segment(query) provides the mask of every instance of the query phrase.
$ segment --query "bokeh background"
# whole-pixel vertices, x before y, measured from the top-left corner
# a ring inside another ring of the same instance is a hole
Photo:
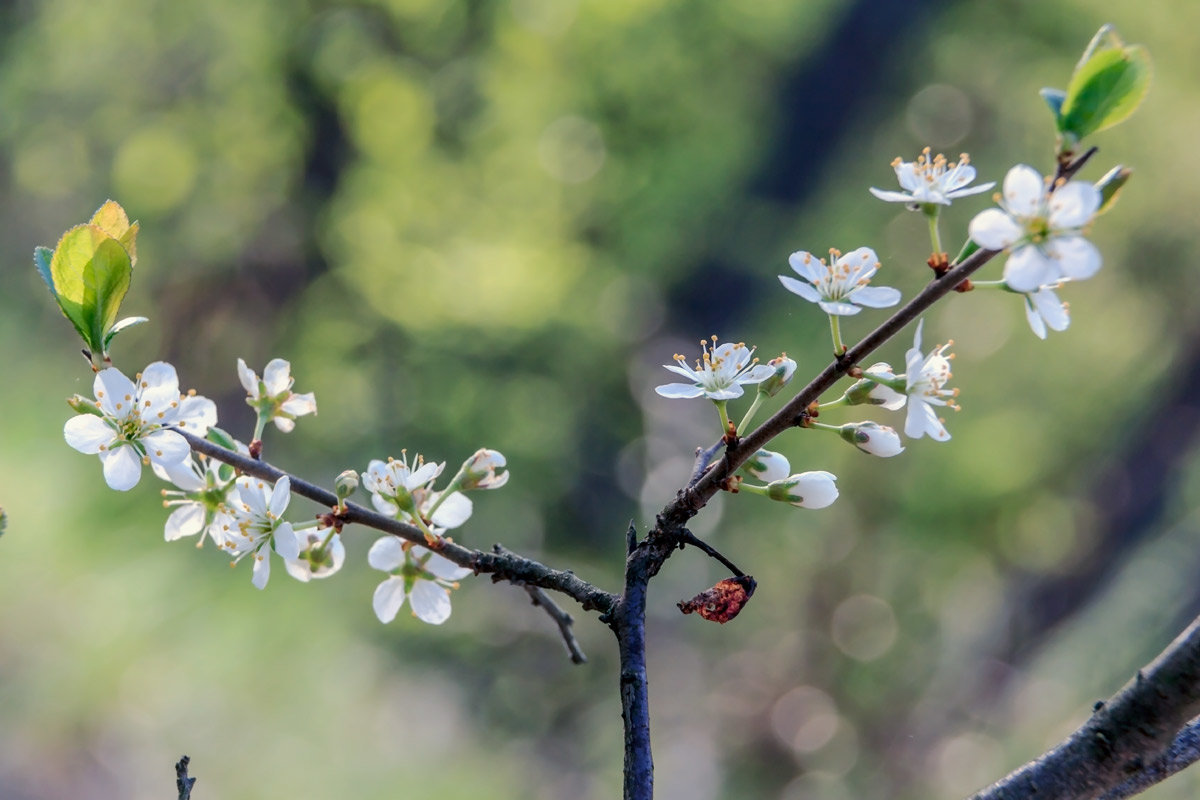
[[[1094,140],[1102,149],[1085,178],[1124,162],[1136,176],[1114,211],[1094,226],[1106,265],[1097,279],[1069,289],[1072,328],[1038,342],[1011,295],[956,295],[927,316],[926,344],[952,339],[962,412],[949,417],[950,443],[914,442],[894,461],[867,458],[833,437],[799,431],[779,443],[796,468],[835,471],[843,496],[826,512],[795,510],[749,496],[719,498],[694,527],[760,581],[753,604],[727,627],[680,616],[674,604],[724,576],[694,550],[675,556],[652,586],[649,659],[660,798],[956,798],[992,781],[1069,733],[1200,610],[1200,471],[1192,445],[1200,416],[1198,96],[1200,5],[1104,0],[962,2],[791,0],[713,3],[685,0],[383,0],[358,2],[18,0],[0,8],[0,398],[0,500],[10,519],[0,543],[0,799],[173,797],[173,761],[190,754],[199,798],[610,798],[619,794],[621,734],[613,641],[594,617],[576,615],[589,665],[571,666],[549,621],[517,588],[469,580],[455,595],[451,622],[433,629],[405,615],[384,627],[371,614],[370,534],[350,532],[350,564],[334,579],[301,586],[279,571],[263,593],[211,549],[165,543],[155,479],[124,495],[107,490],[98,463],[63,444],[64,398],[92,385],[76,341],[32,269],[31,253],[113,196],[142,222],[139,263],[124,312],[152,317],[117,343],[116,362],[130,372],[162,357],[220,407],[224,427],[244,438],[251,430],[233,364],[290,358],[300,391],[316,391],[321,414],[267,440],[267,458],[317,482],[405,448],[454,465],[482,444],[507,454],[513,481],[481,498],[459,540],[485,547],[498,540],[616,590],[627,521],[644,529],[688,473],[691,449],[714,438],[711,408],[655,396],[671,356],[713,333],[797,358],[802,374],[820,369],[828,351],[826,320],[777,284],[789,251],[875,246],[885,264],[880,282],[913,294],[928,278],[924,221],[867,195],[867,186],[893,187],[892,157],[969,150],[982,178],[999,180],[1013,162],[1051,167],[1052,124],[1036,90],[1065,83],[1084,44],[1105,20],[1152,50],[1157,78],[1140,114]],[[984,197],[949,209],[942,231],[953,248]],[[1200,775],[1184,773],[1147,796],[1194,798]],[[882,317],[867,312],[844,325],[851,338]],[[880,354],[899,365],[908,334]]]

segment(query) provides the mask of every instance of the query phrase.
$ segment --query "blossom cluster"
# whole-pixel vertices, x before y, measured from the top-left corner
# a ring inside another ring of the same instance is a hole
[[[181,394],[174,366],[156,361],[131,380],[113,366],[96,373],[93,400],[77,396],[70,403],[80,413],[64,425],[65,441],[80,452],[100,455],[104,477],[111,488],[126,491],[138,484],[144,465],[175,488],[162,490],[164,506],[170,509],[163,535],[169,541],[199,535],[198,547],[208,539],[235,564],[250,558],[252,585],[263,590],[270,579],[272,554],[281,560],[287,573],[303,583],[339,572],[347,559],[340,528],[327,514],[299,524],[285,519],[291,497],[291,479],[286,475],[273,482],[238,474],[231,466],[195,453],[181,431],[210,439],[245,456],[251,449],[217,428],[216,405],[192,392]],[[450,592],[469,572],[429,549],[439,547],[446,531],[461,526],[472,514],[473,504],[464,492],[501,488],[509,478],[503,454],[482,448],[467,460],[444,488],[433,487],[446,464],[427,462],[421,457],[371,461],[361,480],[378,512],[416,526],[425,534],[428,548],[385,535],[368,552],[368,565],[389,575],[374,593],[373,608],[381,621],[390,622],[407,599],[414,615],[429,624],[442,624],[450,615]],[[296,418],[317,412],[314,395],[294,393],[290,364],[281,358],[270,361],[261,378],[239,358],[236,369],[250,405],[257,410],[255,441],[268,421],[285,433],[294,429]],[[358,484],[357,474],[349,470],[349,492]],[[339,499],[346,483],[339,477]]]

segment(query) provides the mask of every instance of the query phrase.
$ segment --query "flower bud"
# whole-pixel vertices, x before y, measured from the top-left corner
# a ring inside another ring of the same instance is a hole
[[[498,451],[480,448],[470,459],[464,462],[461,472],[463,477],[460,489],[464,491],[475,489],[494,489],[502,487],[509,480],[509,473],[505,471],[497,475],[496,470],[506,467],[506,458]]]
[[[893,428],[870,421],[858,423],[851,423],[841,427],[840,434],[844,440],[854,445],[863,452],[880,457],[893,457],[904,450],[899,436]]]
[[[91,414],[97,416],[103,416],[103,413],[96,402],[77,394],[67,399],[67,403],[70,408],[80,414]]]
[[[753,455],[740,467],[739,472],[744,477],[749,477],[769,483],[787,477],[790,473],[790,465],[787,458],[781,454],[764,449],[760,449]]]
[[[767,495],[773,499],[789,503],[798,507],[817,509],[829,506],[837,499],[839,493],[835,483],[836,477],[827,471],[807,471],[770,483],[767,488]]]
[[[772,375],[759,384],[758,392],[768,397],[772,397],[791,381],[797,366],[796,362],[784,354],[769,361],[767,365],[774,369]]]
[[[863,377],[846,391],[846,402],[850,405],[866,404],[882,406],[889,410],[896,410],[904,406],[907,399],[905,392],[905,378],[893,374],[891,366],[881,361],[864,370]]]
[[[335,493],[340,503],[352,495],[357,489],[359,485],[359,475],[355,470],[349,469],[342,472],[335,478],[334,483]]]

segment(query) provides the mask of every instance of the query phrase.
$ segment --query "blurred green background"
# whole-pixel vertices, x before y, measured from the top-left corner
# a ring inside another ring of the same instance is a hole
[[[264,593],[213,551],[165,543],[155,479],[124,495],[105,488],[98,463],[63,444],[64,398],[92,385],[75,338],[33,271],[30,255],[113,196],[142,224],[137,272],[124,312],[152,318],[117,341],[116,362],[130,372],[162,357],[220,407],[224,427],[244,438],[252,425],[233,367],[283,355],[321,408],[289,437],[267,435],[267,458],[316,482],[407,448],[455,465],[482,444],[507,454],[514,478],[503,491],[482,495],[460,541],[483,547],[498,541],[617,590],[626,522],[645,528],[688,473],[691,449],[714,438],[710,407],[656,397],[665,362],[711,333],[796,357],[803,376],[826,362],[827,322],[777,283],[790,251],[875,246],[884,264],[880,282],[913,294],[928,278],[923,220],[868,196],[867,186],[893,188],[892,157],[969,150],[982,179],[999,180],[1014,162],[1051,167],[1052,125],[1036,89],[1064,85],[1083,46],[1105,20],[1152,50],[1157,78],[1140,114],[1094,140],[1102,150],[1084,178],[1124,162],[1136,176],[1115,210],[1094,226],[1106,267],[1096,279],[1065,292],[1074,313],[1069,331],[1036,341],[1011,295],[955,295],[926,319],[926,346],[953,337],[962,413],[949,415],[950,443],[916,442],[894,461],[867,458],[832,437],[798,431],[778,444],[796,468],[835,471],[843,496],[826,512],[798,511],[747,496],[719,498],[693,527],[760,581],[753,604],[724,628],[679,615],[674,605],[724,576],[693,550],[674,557],[652,587],[649,660],[660,798],[956,798],[996,779],[1067,734],[1200,610],[1200,468],[1191,446],[1200,414],[1197,242],[1200,6],[1182,3],[761,0],[749,4],[654,0],[380,0],[376,2],[29,0],[0,9],[0,342],[10,364],[0,385],[0,502],[11,518],[0,549],[0,799],[173,797],[173,761],[190,754],[199,798],[607,798],[619,795],[621,738],[614,642],[594,617],[576,615],[589,665],[570,666],[550,622],[517,588],[467,580],[446,626],[431,629],[405,614],[385,628],[371,614],[370,534],[349,533],[350,564],[335,579],[301,586],[279,570]],[[970,198],[947,211],[942,234],[955,244],[985,198]],[[1194,798],[1200,774],[1184,773],[1147,796]],[[883,317],[870,311],[843,326],[851,339]],[[908,333],[880,356],[901,365]]]

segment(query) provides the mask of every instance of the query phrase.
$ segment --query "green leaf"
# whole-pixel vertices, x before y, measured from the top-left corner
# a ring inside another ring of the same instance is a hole
[[[89,223],[98,227],[120,242],[125,248],[129,254],[131,265],[136,266],[136,238],[139,228],[137,221],[131,224],[125,211],[119,204],[110,199],[105,202],[95,213]]]
[[[107,332],[104,339],[104,351],[108,352],[110,343],[117,333],[119,333],[128,328],[148,321],[148,317],[138,316],[133,317],[127,317],[115,323]]]
[[[39,274],[52,293],[57,299],[57,293],[54,287],[50,268],[53,251],[49,248],[42,246],[35,247],[34,258],[35,266]]]
[[[129,288],[132,269],[130,256],[122,244],[99,227],[90,224],[77,226],[67,231],[56,246],[50,265],[52,285],[64,313],[81,335],[94,358],[104,352],[105,335],[114,325],[120,304]]]
[[[1113,33],[1109,35],[1118,45],[1103,49],[1090,48],[1094,51],[1077,68],[1068,86],[1059,117],[1059,131],[1067,137],[1069,144],[1074,144],[1092,134],[1116,125],[1131,115],[1141,103],[1148,91],[1152,72],[1151,62],[1147,51],[1139,45],[1122,45]]]

